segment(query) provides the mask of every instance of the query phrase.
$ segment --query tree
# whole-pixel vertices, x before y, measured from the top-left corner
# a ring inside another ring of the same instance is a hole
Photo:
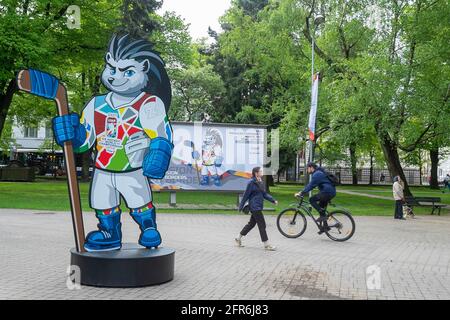
[[[161,27],[156,16],[155,12],[161,8],[163,1],[159,0],[123,0],[121,9],[122,13],[121,25],[119,29],[122,32],[130,34],[133,37],[137,37],[146,38]]]
[[[100,76],[104,66],[104,55],[111,35],[116,32],[129,32],[134,36],[142,36],[150,39],[161,53],[170,68],[184,67],[192,63],[193,51],[187,27],[181,18],[172,13],[167,13],[160,17],[154,12],[162,1],[81,1],[37,1],[7,1],[6,5],[0,7],[0,57],[5,63],[0,66],[0,129],[1,133],[8,115],[9,123],[13,120],[20,125],[37,125],[54,117],[57,113],[54,103],[18,92],[16,94],[15,75],[20,68],[31,68],[40,69],[54,74],[63,81],[69,90],[69,101],[73,111],[80,112],[93,95],[103,94],[105,90],[102,86]],[[70,3],[81,7],[81,29],[68,29],[66,25],[67,18],[65,12]],[[83,178],[87,179],[89,175],[90,154],[86,152],[83,156]],[[9,139],[9,131],[2,135],[3,142]]]
[[[201,121],[211,117],[215,118],[214,102],[219,99],[224,90],[223,82],[220,78],[213,70],[211,65],[206,65],[200,67],[192,66],[186,69],[176,70],[172,71],[173,100],[170,112],[171,119],[175,120],[192,121]]]
[[[411,152],[450,134],[441,123],[443,119],[448,119],[448,87],[449,27],[446,21],[450,7],[447,2],[420,0],[413,1],[387,0],[374,3],[370,1],[356,1],[283,0],[271,2],[256,15],[249,16],[236,2],[221,20],[226,30],[223,34],[217,35],[221,61],[239,61],[241,80],[233,87],[240,89],[235,95],[241,102],[236,109],[231,107],[233,118],[267,122],[281,126],[284,144],[297,147],[306,132],[307,116],[309,112],[310,72],[310,53],[313,37],[315,37],[316,69],[320,71],[321,79],[317,129],[320,145],[327,147],[320,140],[333,141],[349,152],[356,182],[356,165],[359,156],[368,155],[375,160],[377,150],[381,150],[392,176],[399,175],[406,181],[400,156],[401,152]],[[325,16],[325,23],[318,27],[315,36],[313,30],[313,19],[318,14]],[[375,137],[381,148],[372,148]],[[405,193],[410,194],[407,183]],[[226,87],[230,81],[225,80]]]
[[[345,92],[341,101],[349,102],[356,101],[366,109],[362,114],[358,109],[349,111],[350,120],[357,121],[366,119],[371,120],[385,156],[387,164],[392,176],[399,175],[406,181],[399,156],[399,150],[414,151],[422,142],[435,139],[430,129],[433,125],[433,121],[429,121],[429,116],[438,114],[435,106],[442,106],[442,102],[446,101],[447,83],[443,83],[443,89],[437,91],[434,96],[440,96],[440,103],[435,103],[433,96],[422,96],[419,90],[422,86],[417,81],[420,69],[431,56],[421,56],[417,54],[429,46],[429,40],[435,37],[436,29],[447,30],[448,26],[443,26],[444,16],[448,14],[449,6],[441,2],[421,1],[384,1],[376,7],[381,13],[380,20],[386,23],[380,27],[374,28],[375,36],[367,45],[367,50],[363,50],[360,55],[348,62],[341,61],[319,44],[315,51],[339,77],[338,87],[340,92]],[[416,121],[416,130],[415,139],[407,145],[404,143],[409,124]],[[344,38],[340,32],[341,43],[350,43],[343,29]],[[309,23],[306,21],[306,38],[309,32]],[[405,193],[410,196],[410,191],[406,183]],[[442,67],[434,63],[433,68],[437,70]],[[315,11],[313,5],[309,16]],[[431,28],[424,27],[428,21]],[[431,14],[435,19],[428,19]]]
[[[94,6],[90,1],[55,1],[4,1],[0,9],[0,58],[3,62],[0,68],[0,133],[2,132],[14,95],[17,91],[15,77],[16,73],[23,68],[32,68],[39,69],[56,74],[64,81],[66,73],[77,64],[81,64],[100,57],[100,53],[104,52],[108,38],[119,22],[118,15],[114,8],[118,1],[97,1]],[[68,29],[66,25],[67,20],[66,11],[69,5],[79,5],[82,13],[82,29]],[[17,94],[18,98],[23,99],[23,103],[18,103],[14,111],[24,108],[22,114],[37,112],[42,112],[37,107],[37,99],[30,96],[25,97],[21,94]],[[30,109],[31,105],[36,107]],[[49,112],[50,107],[46,107]]]
[[[254,19],[263,8],[268,5],[269,1],[270,0],[237,0],[236,4],[238,8],[242,8],[244,14],[253,17]]]

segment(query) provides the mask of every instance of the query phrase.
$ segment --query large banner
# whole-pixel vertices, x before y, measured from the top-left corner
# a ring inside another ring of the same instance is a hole
[[[174,136],[173,140],[174,149],[169,169],[166,173],[165,178],[161,180],[152,180],[152,189],[156,191],[161,190],[190,190],[233,191],[240,192],[244,191],[251,176],[252,169],[257,166],[262,167],[266,153],[267,135],[266,127],[262,126],[246,125],[172,122]]]
[[[311,142],[315,141],[316,135],[315,137],[317,107],[318,101],[319,79],[319,73],[318,73],[314,75],[312,88],[311,101],[311,108],[310,112],[308,130],[309,128],[309,138]]]

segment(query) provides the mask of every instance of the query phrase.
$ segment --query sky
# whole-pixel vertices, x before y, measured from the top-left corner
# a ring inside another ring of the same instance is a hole
[[[190,24],[190,34],[194,40],[203,37],[208,37],[208,28],[210,25],[213,30],[220,31],[220,26],[218,20],[230,6],[232,0],[164,0],[161,12],[171,11],[175,11],[176,14],[184,18],[186,23]]]

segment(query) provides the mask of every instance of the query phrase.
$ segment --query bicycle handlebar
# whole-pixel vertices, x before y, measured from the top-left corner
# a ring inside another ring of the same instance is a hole
[[[299,195],[301,196],[295,196],[300,202],[300,204],[302,204],[304,200],[304,195]]]

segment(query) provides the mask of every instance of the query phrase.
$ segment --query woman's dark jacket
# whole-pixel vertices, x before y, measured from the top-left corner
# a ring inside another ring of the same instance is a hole
[[[265,199],[275,204],[275,199],[271,195],[266,192],[262,183],[257,182],[256,178],[252,178],[249,182],[246,189],[239,207],[240,212],[242,210],[246,202],[249,201],[249,208],[251,212],[259,211],[263,211],[263,203]]]

